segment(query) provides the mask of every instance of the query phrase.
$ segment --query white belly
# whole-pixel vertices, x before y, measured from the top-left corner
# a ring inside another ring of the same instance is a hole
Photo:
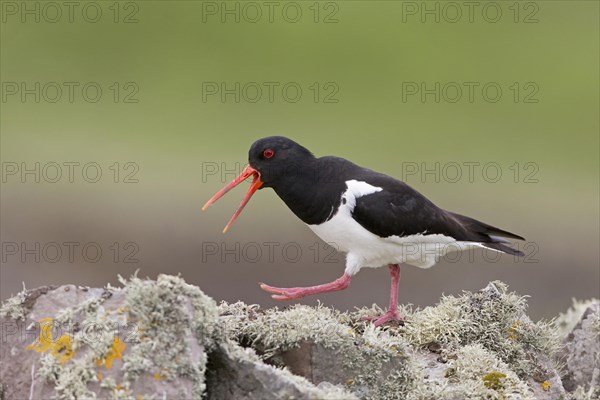
[[[382,238],[370,232],[353,219],[351,213],[356,203],[356,199],[362,195],[367,195],[381,190],[363,182],[347,181],[348,189],[342,196],[346,201],[341,204],[336,214],[329,220],[319,225],[308,225],[310,229],[323,240],[339,251],[347,253],[346,272],[352,275],[356,274],[363,267],[375,268],[391,264],[404,263],[423,268],[428,268],[434,265],[441,257],[450,252],[463,250],[475,247],[482,247],[480,243],[470,242],[460,242],[451,237],[439,234],[419,234],[401,237],[393,236]]]

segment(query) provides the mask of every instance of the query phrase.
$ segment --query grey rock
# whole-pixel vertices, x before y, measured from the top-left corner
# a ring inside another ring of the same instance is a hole
[[[187,284],[179,277],[160,275],[156,281],[133,278],[123,282],[123,288],[94,289],[74,286],[46,287],[24,292],[5,302],[0,309],[0,323],[2,334],[0,358],[0,399],[74,399],[91,398],[138,399],[240,399],[325,399],[354,398],[339,387],[319,389],[303,378],[266,364],[250,349],[245,349],[223,337],[216,303],[198,288]]]
[[[244,349],[233,342],[226,342],[219,345],[209,356],[209,367],[207,371],[206,378],[208,388],[207,393],[207,398],[216,400],[235,399],[267,400],[290,399],[357,399],[353,395],[333,385],[328,386],[316,387],[306,380],[286,370],[276,368],[261,361],[252,349]]]
[[[39,399],[113,398],[124,399],[349,399],[458,400],[469,399],[552,400],[559,399],[588,400],[597,398],[596,389],[599,385],[599,302],[589,308],[566,340],[562,355],[566,366],[565,387],[555,367],[555,327],[544,322],[534,323],[525,314],[525,298],[508,292],[506,285],[495,281],[479,292],[443,297],[438,305],[417,311],[403,306],[401,312],[409,321],[406,325],[390,324],[377,329],[359,317],[381,313],[376,307],[343,314],[330,308],[296,305],[281,311],[240,303],[217,305],[196,286],[189,285],[177,277],[160,275],[156,281],[134,278],[122,280],[123,288],[94,289],[68,285],[25,291],[6,301],[0,309],[2,344],[0,355],[0,399],[26,398]]]
[[[562,352],[562,359],[566,367],[563,377],[564,387],[570,392],[576,391],[578,387],[582,388],[584,392],[590,393],[591,399],[595,396],[600,399],[600,302],[589,305],[574,328],[567,336],[564,341],[564,348]]]

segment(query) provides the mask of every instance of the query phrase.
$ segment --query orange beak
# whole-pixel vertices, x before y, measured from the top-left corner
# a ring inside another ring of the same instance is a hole
[[[244,168],[244,169],[239,176],[220,190],[210,199],[206,203],[202,208],[203,212],[212,204],[232,189],[240,184],[248,178],[248,177],[253,176],[252,182],[242,201],[223,231],[223,233],[227,232],[232,224],[242,211],[252,196],[264,183],[260,180],[260,173],[249,165]]]

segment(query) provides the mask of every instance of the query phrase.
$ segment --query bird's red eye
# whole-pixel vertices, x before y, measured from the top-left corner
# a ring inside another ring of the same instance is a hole
[[[274,151],[270,149],[265,149],[267,150],[264,150],[263,154],[265,158],[269,159],[270,158],[274,155]]]

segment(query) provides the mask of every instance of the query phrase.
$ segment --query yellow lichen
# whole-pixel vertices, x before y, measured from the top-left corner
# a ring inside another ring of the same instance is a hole
[[[74,353],[72,346],[72,337],[68,335],[63,335],[54,342],[51,348],[51,353],[62,365],[68,361],[73,357]]]
[[[34,343],[31,344],[26,347],[29,350],[34,350],[38,352],[45,352],[49,350],[52,345],[53,341],[52,337],[53,319],[51,318],[44,318],[39,320],[40,326],[40,332],[39,336]]]
[[[101,366],[103,365],[108,369],[112,368],[112,364],[115,359],[122,359],[122,354],[126,347],[126,345],[119,337],[115,337],[111,348],[107,354],[104,358],[97,359],[96,362],[97,366]]]
[[[163,378],[163,376],[158,372],[157,371],[154,375],[154,379],[157,380],[162,380]]]
[[[53,318],[44,318],[38,321],[40,324],[40,332],[39,336],[34,343],[30,344],[26,347],[29,350],[34,350],[37,352],[44,353],[50,350],[50,354],[56,358],[61,364],[68,362],[74,355],[72,343],[72,337],[69,335],[63,335],[54,340],[52,335],[53,323]]]
[[[550,390],[551,386],[551,383],[549,381],[545,381],[541,383],[541,388],[545,391],[546,391]]]
[[[487,388],[495,390],[501,389],[503,386],[501,380],[505,378],[506,378],[506,374],[505,374],[498,372],[491,372],[489,373],[483,377],[484,384]]]
[[[511,325],[509,332],[508,339],[515,341],[518,339],[518,332],[521,322],[518,320]]]

